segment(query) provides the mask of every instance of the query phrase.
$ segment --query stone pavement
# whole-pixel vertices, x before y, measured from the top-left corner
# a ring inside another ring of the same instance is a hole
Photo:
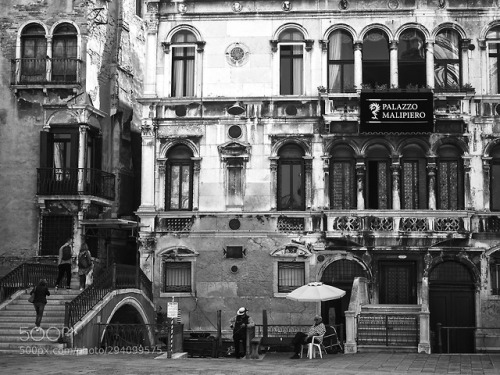
[[[361,353],[348,355],[344,354],[330,354],[321,359],[289,359],[290,353],[269,353],[258,360],[252,360],[229,358],[216,358],[155,359],[159,355],[114,353],[86,355],[56,355],[4,354],[0,355],[0,369],[3,374],[80,374],[118,374],[122,375],[137,374],[184,374],[193,375],[197,374],[218,375],[247,374],[318,374],[347,375],[368,374],[373,375],[392,374],[500,374],[500,354],[441,354]]]

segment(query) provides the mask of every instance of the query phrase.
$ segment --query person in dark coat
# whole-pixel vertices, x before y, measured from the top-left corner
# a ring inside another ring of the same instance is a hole
[[[255,324],[251,317],[246,314],[248,310],[244,307],[242,307],[237,311],[237,315],[233,317],[230,321],[230,326],[233,330],[233,340],[235,348],[235,357],[238,358],[244,357],[246,353],[246,343],[247,327],[255,326]],[[240,342],[243,347],[242,355],[240,352]]]
[[[72,250],[72,239],[68,237],[68,240],[59,248],[58,263],[58,274],[55,287],[56,291],[60,287],[60,283],[65,275],[66,277],[66,288],[70,290],[71,276]]]
[[[47,303],[47,296],[51,296],[49,290],[47,286],[47,282],[45,279],[41,279],[38,284],[38,285],[34,287],[30,294],[34,296],[33,304],[35,309],[36,315],[35,325],[36,327],[36,331],[39,331],[42,319],[45,306]]]

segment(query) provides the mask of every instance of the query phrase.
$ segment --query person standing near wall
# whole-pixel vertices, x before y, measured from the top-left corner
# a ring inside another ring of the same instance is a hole
[[[240,358],[245,356],[246,352],[246,343],[247,327],[255,326],[255,324],[251,317],[247,315],[247,311],[248,311],[245,307],[241,307],[237,312],[236,316],[233,317],[230,321],[230,326],[233,330],[233,338],[235,349],[234,353],[236,358]],[[244,348],[242,354],[240,354],[240,342]]]
[[[47,286],[47,282],[45,279],[41,279],[37,285],[33,289],[30,293],[30,295],[34,295],[33,304],[35,309],[36,315],[35,325],[36,327],[36,331],[39,331],[42,319],[45,306],[47,303],[46,297],[51,295]]]
[[[64,276],[66,276],[66,288],[70,290],[71,276],[72,249],[72,239],[68,237],[68,240],[59,248],[58,265],[58,274],[55,287],[56,291],[59,287],[61,281]]]
[[[85,288],[86,278],[87,274],[91,271],[92,267],[92,258],[87,244],[84,241],[81,246],[80,251],[78,255],[78,272],[79,276],[80,292]]]

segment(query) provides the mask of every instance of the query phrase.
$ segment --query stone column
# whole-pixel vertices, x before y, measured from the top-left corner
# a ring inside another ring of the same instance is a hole
[[[279,157],[270,157],[270,207],[270,211],[276,211],[277,209],[277,175],[278,163]]]
[[[331,208],[330,201],[330,157],[327,155],[322,157],[323,161],[323,166],[324,188],[324,209],[328,210]]]
[[[395,210],[399,210],[401,209],[400,188],[400,176],[401,166],[398,160],[397,162],[393,162],[391,166],[392,174],[392,208]]]
[[[490,203],[491,198],[490,191],[490,184],[491,162],[492,158],[490,157],[485,157],[482,159],[483,163],[483,192],[484,190],[483,198],[484,196],[483,204],[485,211],[489,211],[491,210]]]
[[[428,187],[428,208],[431,210],[436,210],[436,172],[437,168],[434,157],[429,159],[427,165]]]
[[[157,198],[156,203],[157,201],[157,208],[161,211],[165,210],[166,204],[165,205],[166,193],[165,191],[166,187],[166,170],[167,158],[163,159],[157,159],[158,167],[158,177],[156,183],[156,190],[155,195]]]
[[[346,341],[344,347],[345,354],[353,354],[357,353],[357,349],[356,334],[357,330],[356,321],[356,311],[345,311],[346,325]]]
[[[138,211],[148,211],[155,210],[154,188],[155,184],[155,135],[156,129],[152,119],[145,119],[141,128],[142,132],[142,158],[141,189],[141,204]]]
[[[354,43],[354,84],[356,89],[361,89],[362,81],[363,77],[362,76],[362,44],[361,42],[358,42]]]
[[[434,88],[434,42],[432,41],[427,41],[426,46],[425,44],[426,50],[426,83],[429,88]]]
[[[360,210],[365,210],[364,191],[365,180],[366,168],[364,162],[357,162],[356,167],[356,171],[357,193],[357,209]]]
[[[87,178],[87,174],[88,172],[86,168],[87,152],[87,132],[89,128],[87,125],[79,125],[79,136],[78,159],[78,169],[77,176],[78,174],[77,187],[77,191],[81,194],[85,193],[85,185]]]
[[[389,87],[399,87],[398,78],[398,42],[396,41],[392,41],[389,46],[390,50],[389,52],[390,54],[390,83]]]
[[[468,49],[471,42],[471,40],[469,39],[462,39],[461,42],[460,46],[461,52],[462,66],[462,70],[461,85],[463,85],[467,83],[471,83],[469,81],[469,49]]]
[[[464,205],[465,209],[470,210],[474,209],[473,208],[473,204],[471,194],[471,166],[470,164],[471,160],[471,156],[469,155],[466,155],[462,156],[464,167]]]
[[[310,210],[312,206],[312,162],[313,158],[309,156],[304,156],[303,159],[304,159],[305,179],[305,197],[304,195],[305,205],[307,210]]]
[[[423,277],[422,280],[421,293],[422,299],[421,308],[421,312],[419,313],[420,327],[420,334],[418,346],[418,353],[424,353],[429,354],[431,353],[430,340],[430,315],[428,306],[429,304],[428,289],[429,291],[428,282],[428,277]]]
[[[159,2],[149,1],[147,5],[146,26],[147,30],[146,49],[146,64],[144,86],[144,94],[147,96],[156,96],[156,60],[158,44],[158,28],[159,24],[158,15],[158,10]]]
[[[191,159],[193,162],[193,193],[192,191],[193,197],[193,211],[198,211],[199,209],[199,198],[200,170],[200,166],[202,158],[200,157],[192,157]]]
[[[53,67],[52,60],[52,45],[53,43],[52,36],[47,36],[46,39],[47,56],[46,67],[46,78],[48,82],[52,82],[52,71]]]

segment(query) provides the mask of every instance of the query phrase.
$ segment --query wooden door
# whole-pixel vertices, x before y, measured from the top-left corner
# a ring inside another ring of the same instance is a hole
[[[380,262],[380,281],[379,300],[381,304],[416,304],[416,263],[406,261],[402,262],[394,261]]]

